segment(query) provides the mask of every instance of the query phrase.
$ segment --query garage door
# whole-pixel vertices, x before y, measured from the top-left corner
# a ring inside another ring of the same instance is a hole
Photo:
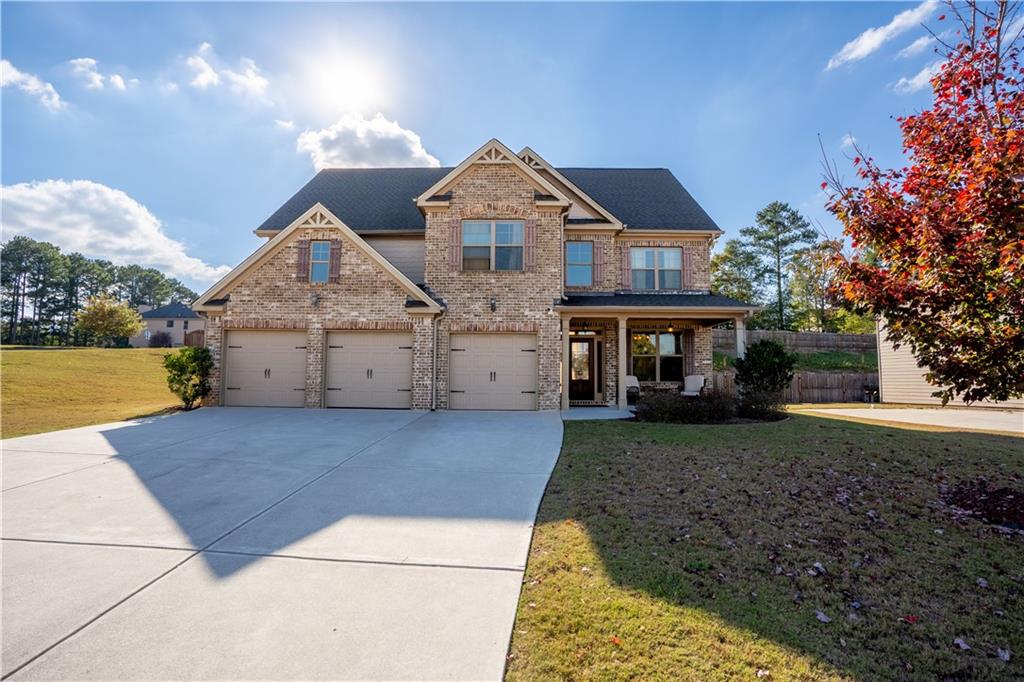
[[[225,404],[233,406],[260,406],[303,407],[305,400],[305,379],[307,335],[305,331],[298,332],[272,331],[228,331],[225,363]]]
[[[407,332],[330,332],[327,337],[326,390],[326,407],[410,408],[412,401],[412,376],[413,336]]]
[[[450,409],[537,410],[537,378],[538,374],[536,340],[535,335],[515,334],[453,334],[450,338]]]

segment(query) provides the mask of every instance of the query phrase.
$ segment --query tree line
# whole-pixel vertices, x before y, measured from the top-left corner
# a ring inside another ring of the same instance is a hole
[[[105,260],[88,258],[79,253],[65,254],[54,244],[16,235],[0,247],[0,335],[5,343],[32,345],[89,345],[92,341],[88,332],[75,325],[76,316],[93,297],[109,297],[136,309],[140,305],[161,306],[173,301],[191,302],[197,297],[196,293],[176,279],[167,277],[158,270],[135,265],[119,266]]]
[[[821,238],[802,215],[788,204],[776,200],[756,213],[755,224],[741,229],[739,237],[726,241],[721,251],[712,257],[711,266],[712,287],[716,292],[742,301],[765,306],[747,322],[750,328],[824,332],[867,333],[874,332],[874,320],[842,307],[832,294],[840,273],[841,240]]]

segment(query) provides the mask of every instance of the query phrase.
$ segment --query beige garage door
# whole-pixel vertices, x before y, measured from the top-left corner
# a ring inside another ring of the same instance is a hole
[[[327,337],[326,386],[326,407],[410,408],[412,403],[412,372],[413,338],[410,332],[330,332]]]
[[[224,397],[226,406],[260,406],[303,407],[305,400],[305,379],[307,335],[305,331],[228,331],[226,344]]]
[[[450,338],[450,409],[537,410],[537,381],[538,373],[536,339],[535,335],[517,334],[453,334]]]

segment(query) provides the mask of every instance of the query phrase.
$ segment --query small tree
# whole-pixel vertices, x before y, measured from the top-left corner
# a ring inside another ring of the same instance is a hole
[[[84,308],[77,314],[75,327],[76,331],[89,335],[93,338],[95,345],[110,346],[116,339],[128,337],[138,334],[144,327],[141,317],[137,311],[126,304],[105,296],[91,298]]]
[[[171,335],[165,331],[157,331],[150,336],[148,344],[150,348],[167,348],[172,347],[173,343]]]
[[[182,400],[185,409],[191,409],[196,402],[208,395],[210,391],[209,376],[213,366],[212,358],[208,349],[204,347],[186,347],[175,353],[165,354],[163,364],[168,373],[167,379],[170,390]]]
[[[783,390],[790,385],[797,356],[787,352],[778,342],[763,340],[752,344],[748,347],[744,358],[737,358],[735,362],[736,374],[735,379],[740,405],[740,413],[744,416],[755,418],[770,418],[778,416],[781,412]]]

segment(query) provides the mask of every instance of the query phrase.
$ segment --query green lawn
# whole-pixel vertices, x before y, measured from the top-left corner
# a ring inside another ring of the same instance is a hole
[[[163,411],[181,404],[167,387],[162,357],[170,349],[67,349],[53,348],[35,349],[6,347],[0,350],[0,389],[2,420],[2,434],[4,438],[125,419]]]
[[[816,679],[1007,679],[1024,677],[1024,535],[1003,532],[975,518],[958,517],[940,500],[940,487],[984,477],[992,484],[1024,491],[1024,440],[1007,436],[929,432],[794,415],[786,422],[741,426],[676,426],[622,422],[568,422],[561,456],[543,500],[531,549],[508,661],[508,679],[759,679]],[[1009,650],[1010,662],[1001,661],[998,649]],[[959,637],[970,649],[953,644]]]
[[[872,372],[877,370],[877,352],[857,353],[841,351],[821,351],[812,353],[796,353],[797,361],[795,367],[797,371],[805,370],[816,371],[841,371]],[[714,352],[714,369],[723,370],[733,366],[733,358],[718,352]]]

